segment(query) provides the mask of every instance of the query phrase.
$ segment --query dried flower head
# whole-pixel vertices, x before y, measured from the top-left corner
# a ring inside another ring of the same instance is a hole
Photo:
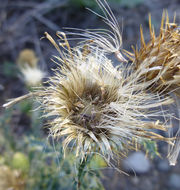
[[[37,67],[38,60],[37,56],[36,56],[34,51],[30,49],[25,49],[21,51],[17,60],[17,63],[20,68],[28,66],[33,68],[36,67]]]
[[[147,111],[151,108],[173,102],[168,98],[161,100],[154,95],[146,94],[142,91],[142,84],[138,83],[139,79],[133,77],[138,75],[134,75],[131,79],[126,76],[126,70],[119,71],[117,68],[114,68],[110,60],[104,55],[102,51],[96,48],[88,52],[77,48],[72,50],[69,45],[64,33],[57,33],[61,40],[64,38],[64,43],[60,43],[63,47],[67,46],[67,52],[62,52],[58,46],[47,32],[46,37],[52,42],[59,52],[62,57],[55,57],[60,63],[55,71],[55,76],[49,78],[49,86],[42,89],[37,92],[38,97],[46,111],[45,117],[51,116],[50,127],[50,135],[56,138],[60,138],[64,136],[63,145],[65,150],[71,142],[75,142],[72,145],[76,146],[76,155],[82,158],[88,153],[92,152],[96,152],[104,156],[108,161],[114,156],[113,152],[123,156],[130,149],[137,147],[136,145],[142,143],[143,139],[156,139],[170,141],[171,140],[153,132],[152,129],[166,130],[167,126],[163,126],[159,121],[152,122],[149,117],[160,115],[159,111]]]
[[[65,150],[69,145],[76,148],[76,155],[83,159],[89,153],[94,153],[101,154],[109,162],[111,158],[115,158],[115,155],[124,156],[131,149],[137,149],[145,139],[166,141],[170,144],[173,139],[164,137],[153,131],[153,129],[167,131],[167,126],[163,124],[156,119],[152,122],[152,117],[156,117],[166,114],[165,111],[153,110],[151,109],[165,104],[172,103],[171,99],[167,97],[163,99],[153,94],[147,94],[143,91],[149,83],[140,80],[143,72],[140,68],[132,74],[128,73],[127,69],[123,67],[120,69],[113,67],[112,62],[106,57],[101,49],[93,48],[88,49],[88,44],[83,48],[77,48],[71,49],[64,33],[58,31],[57,36],[64,41],[58,44],[64,48],[63,52],[60,48],[49,34],[45,33],[46,36],[56,48],[61,56],[54,56],[59,63],[57,68],[54,72],[55,76],[49,78],[49,86],[45,86],[35,92],[29,94],[15,99],[8,103],[4,104],[4,107],[8,107],[20,101],[33,95],[37,97],[45,110],[45,117],[52,117],[49,123],[50,137],[63,139],[63,146]]]
[[[13,170],[8,167],[9,166],[1,165],[0,168],[0,190],[24,190],[25,188],[25,181],[21,174],[22,173],[17,170]]]
[[[151,16],[149,16],[149,27],[151,39],[146,45],[143,35],[142,27],[140,28],[141,34],[141,47],[139,51],[133,48],[135,57],[131,58],[135,65],[136,69],[141,68],[139,67],[146,69],[147,71],[144,76],[147,81],[152,80],[156,78],[157,79],[153,85],[152,89],[156,91],[162,92],[166,92],[175,91],[176,95],[180,95],[180,89],[179,91],[180,83],[180,58],[179,60],[180,52],[180,33],[179,26],[175,22],[175,18],[173,23],[169,23],[169,18],[167,13],[163,12],[163,13],[159,35],[156,38],[155,34],[154,29],[151,24]]]
[[[42,82],[43,77],[44,79],[45,73],[37,66],[38,58],[36,56],[34,51],[29,49],[24,49],[26,50],[21,51],[19,56],[17,60],[17,63],[21,72],[23,76],[23,80],[25,81],[26,85],[31,87],[33,86],[37,86],[41,84]]]

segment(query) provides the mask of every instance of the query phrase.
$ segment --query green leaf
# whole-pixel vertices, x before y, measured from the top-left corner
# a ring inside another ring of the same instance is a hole
[[[30,113],[30,112],[32,109],[32,102],[29,100],[24,100],[26,101],[22,101],[19,103],[20,109],[22,113],[26,113],[26,114]]]
[[[155,141],[149,140],[144,140],[143,143],[146,153],[146,154],[150,156],[150,158],[154,158],[156,156],[160,156],[160,153],[158,152],[157,143]]]

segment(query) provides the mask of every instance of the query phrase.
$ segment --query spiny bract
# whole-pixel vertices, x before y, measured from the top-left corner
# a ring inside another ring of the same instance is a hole
[[[143,77],[147,80],[152,80],[155,78],[157,79],[151,88],[152,90],[162,92],[167,92],[174,91],[178,95],[180,95],[180,89],[179,91],[180,83],[180,58],[179,60],[180,52],[180,33],[179,26],[175,22],[175,18],[173,23],[169,23],[169,18],[167,13],[163,12],[163,13],[159,35],[156,38],[155,34],[154,29],[151,25],[151,16],[149,16],[149,27],[151,39],[146,45],[143,35],[142,27],[140,28],[141,34],[141,46],[140,50],[134,49],[135,58],[132,58],[133,63],[134,62],[136,69],[140,67],[143,68],[143,67],[147,69],[147,71]]]

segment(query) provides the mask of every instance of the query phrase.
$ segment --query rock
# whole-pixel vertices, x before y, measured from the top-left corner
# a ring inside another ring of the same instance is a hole
[[[176,174],[171,174],[169,181],[169,186],[173,187],[174,188],[180,189],[180,175]]]
[[[169,171],[170,167],[170,166],[167,160],[160,160],[157,167],[158,167],[159,170],[165,172]]]
[[[131,179],[134,185],[138,185],[140,180],[137,176],[133,177]]]
[[[3,91],[4,90],[4,86],[0,84],[0,91]]]
[[[127,158],[123,161],[123,165],[125,170],[129,172],[133,172],[141,174],[141,173],[145,173],[149,171],[151,166],[150,163],[150,161],[148,160],[143,152],[135,152],[133,153]]]

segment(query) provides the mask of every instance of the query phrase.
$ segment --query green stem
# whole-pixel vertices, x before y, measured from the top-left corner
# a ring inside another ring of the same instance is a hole
[[[36,108],[40,105],[36,102],[32,102],[32,109],[33,111],[31,117],[32,127],[32,131],[35,137],[40,137],[41,135],[41,127],[42,125],[40,117],[41,117],[41,113],[39,109]]]
[[[83,158],[82,162],[81,160],[78,168],[77,184],[77,190],[80,190],[81,184],[81,180],[82,182],[84,175],[85,177],[86,172],[84,171],[86,167],[86,166],[90,161],[92,159],[93,155],[88,155],[87,157]]]

